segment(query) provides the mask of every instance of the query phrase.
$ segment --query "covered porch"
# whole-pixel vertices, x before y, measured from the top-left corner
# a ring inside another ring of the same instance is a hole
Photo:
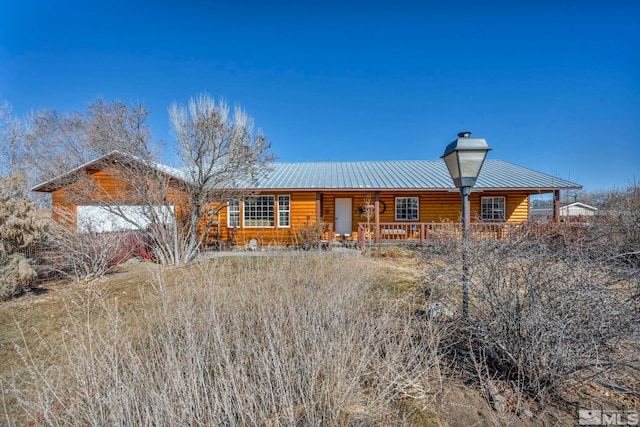
[[[461,223],[449,222],[416,222],[400,223],[394,222],[374,224],[358,223],[356,236],[350,236],[336,235],[333,230],[333,224],[326,224],[325,230],[321,238],[330,249],[335,241],[362,249],[371,245],[406,244],[423,245],[432,242],[442,242],[460,239],[462,235],[462,228]],[[558,227],[565,231],[578,232],[582,228],[581,224],[575,223],[503,222],[475,222],[470,224],[469,231],[470,237],[480,239],[510,240],[525,238],[535,238],[547,234],[551,231],[560,231]]]
[[[370,224],[358,223],[357,239],[359,246],[363,247],[368,244],[393,243],[398,243],[402,242],[420,244],[430,241],[442,241],[460,238],[462,231],[461,224],[453,222],[413,222],[409,223],[388,223]],[[517,223],[499,222],[485,223],[479,222],[470,224],[469,233],[478,238],[499,239],[508,239],[516,235],[531,231],[535,228],[535,224],[529,223]]]
[[[355,241],[362,247],[366,244],[374,244],[400,242],[423,244],[428,241],[461,237],[460,208],[460,196],[458,191],[409,193],[374,191],[370,193],[353,194],[337,194],[317,191],[315,217],[317,223],[324,223],[323,241],[330,244],[334,241],[346,242]],[[509,192],[477,191],[472,194],[472,204],[475,221],[471,222],[469,232],[478,237],[501,239],[511,238],[524,232],[539,232],[539,224],[529,222],[530,196],[533,192]],[[418,212],[414,221],[398,220],[393,203],[398,197],[405,198],[405,196],[413,197],[418,201]],[[480,218],[481,200],[486,196],[491,199],[497,197],[503,199],[502,212],[503,220],[487,220]],[[560,190],[552,190],[554,207],[550,223],[559,223]],[[346,201],[346,210],[340,214],[338,201]],[[344,222],[346,217],[346,224],[340,225],[339,218]],[[324,221],[328,218],[333,218],[335,222]]]

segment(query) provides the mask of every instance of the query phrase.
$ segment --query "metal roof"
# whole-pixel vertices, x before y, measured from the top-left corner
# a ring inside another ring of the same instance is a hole
[[[334,162],[298,162],[294,163],[276,162],[271,164],[272,168],[271,172],[260,179],[258,185],[250,189],[262,190],[271,189],[294,190],[298,189],[329,190],[377,190],[393,189],[398,190],[448,190],[453,189],[454,185],[443,160]],[[510,163],[499,160],[485,160],[474,189],[522,189],[535,190],[580,189],[580,185]],[[84,164],[73,170],[40,184],[31,190],[36,191],[52,191],[67,183],[65,178],[72,178],[74,172],[93,165],[111,156],[122,156],[135,158],[115,151],[100,158]],[[188,181],[188,174],[181,170],[157,163],[145,163],[181,180]]]
[[[325,189],[329,190],[350,189],[453,189],[454,185],[443,160],[415,160],[411,161],[326,162],[272,163],[273,169],[269,175],[261,179],[256,189]],[[486,160],[474,188],[500,189],[580,189],[581,185],[500,160]]]

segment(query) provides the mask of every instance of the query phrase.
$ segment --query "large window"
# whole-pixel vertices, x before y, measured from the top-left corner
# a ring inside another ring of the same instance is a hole
[[[290,227],[290,195],[282,195],[278,197],[278,227]]]
[[[240,226],[240,204],[238,200],[233,200],[228,202],[228,207],[227,224],[229,228],[235,228]]]
[[[261,228],[274,227],[274,202],[275,196],[254,196],[244,200],[244,214],[243,219],[245,228]]]
[[[482,220],[491,221],[505,221],[505,197],[482,197],[481,200]]]
[[[399,197],[395,199],[395,220],[418,220],[419,216],[418,208],[419,204],[419,199],[416,197]]]

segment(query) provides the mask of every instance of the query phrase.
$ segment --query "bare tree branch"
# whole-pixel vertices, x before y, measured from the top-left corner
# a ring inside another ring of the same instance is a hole
[[[148,142],[149,135],[143,121],[147,111],[140,107],[130,110],[118,103],[109,104],[99,101],[93,104],[83,127],[82,137],[92,146],[104,144],[111,148],[123,147],[126,151],[119,151],[103,157],[103,162],[93,168],[106,172],[110,178],[97,176],[95,170],[81,170],[69,180],[73,182],[65,192],[66,201],[71,204],[100,206],[104,211],[122,219],[133,228],[147,230],[156,257],[160,262],[170,264],[187,263],[197,255],[213,221],[228,201],[242,199],[247,193],[247,189],[255,186],[258,178],[269,171],[268,162],[275,158],[270,152],[270,144],[262,133],[254,131],[252,119],[241,109],[236,107],[231,115],[227,103],[221,102],[217,105],[207,94],[191,99],[186,107],[173,103],[168,111],[178,144],[178,155],[182,163],[180,169],[169,168],[153,161]],[[83,145],[75,146],[82,152]]]

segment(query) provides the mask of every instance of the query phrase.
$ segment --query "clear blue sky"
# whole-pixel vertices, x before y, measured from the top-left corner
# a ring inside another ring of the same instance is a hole
[[[586,190],[622,188],[633,178],[640,180],[640,0],[410,2],[396,1],[337,2],[273,1],[176,1],[130,2],[0,0],[0,97],[12,103],[18,116],[32,109],[55,108],[61,111],[83,110],[95,98],[143,103],[150,109],[155,138],[172,143],[166,109],[172,101],[184,102],[201,91],[244,107],[271,141],[280,161],[437,159],[459,131],[469,130],[493,147],[490,158],[505,160],[584,185]]]

